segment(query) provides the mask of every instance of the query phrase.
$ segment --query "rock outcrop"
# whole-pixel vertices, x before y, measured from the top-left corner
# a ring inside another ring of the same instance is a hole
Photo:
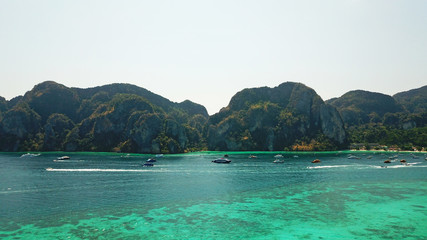
[[[114,84],[88,89],[69,88],[65,86],[51,81],[47,81],[37,85],[23,96],[14,99],[8,102],[0,97],[0,151],[26,151],[30,150],[45,151],[119,151],[149,153],[177,153],[191,150],[195,148],[201,148],[201,136],[208,117],[206,109],[202,106],[187,100],[182,103],[174,103],[145,89],[128,84]]]
[[[340,116],[334,108],[325,104],[321,98],[311,89],[300,83],[286,82],[274,88],[260,88],[246,89],[236,94],[231,100],[229,105],[218,113],[212,116],[209,121],[209,127],[207,135],[208,147],[213,150],[281,150],[288,149],[299,141],[307,141],[325,136],[336,147],[346,143],[346,133]]]

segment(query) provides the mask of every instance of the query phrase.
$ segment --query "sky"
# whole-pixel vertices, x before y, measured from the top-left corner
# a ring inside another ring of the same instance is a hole
[[[0,0],[0,96],[8,99],[24,94],[37,84],[49,79],[69,87],[87,88],[114,83],[129,83],[145,88],[174,102],[180,102],[187,99],[205,106],[211,115],[227,106],[232,96],[243,89],[263,86],[274,87],[286,81],[300,82],[313,89],[325,100],[340,96],[349,91],[359,89],[391,95],[427,85],[427,0],[312,0],[287,1],[283,0],[182,0],[178,1],[110,0]]]

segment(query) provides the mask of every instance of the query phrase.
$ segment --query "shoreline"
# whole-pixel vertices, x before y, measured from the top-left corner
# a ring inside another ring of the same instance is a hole
[[[165,153],[163,154],[168,156],[185,155],[198,155],[202,154],[211,155],[225,155],[223,154],[237,155],[242,154],[240,155],[249,154],[247,155],[256,154],[278,154],[291,155],[330,154],[338,154],[369,153],[373,154],[382,153],[392,153],[396,154],[401,153],[424,154],[427,154],[427,151],[400,151],[394,150],[390,151],[382,150],[354,150],[349,150],[327,151],[200,151],[183,153],[179,153],[169,154]],[[55,154],[60,155],[89,154],[103,155],[134,156],[150,156],[155,155],[160,153],[133,153],[103,152],[74,152],[52,151],[46,151],[48,152],[40,151],[24,151],[22,152],[0,152],[0,154],[24,154],[28,153],[33,154]]]

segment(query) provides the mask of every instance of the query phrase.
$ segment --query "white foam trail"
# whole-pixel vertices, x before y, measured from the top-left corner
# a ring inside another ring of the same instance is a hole
[[[85,160],[53,160],[53,162],[82,162]]]
[[[321,166],[307,167],[309,169],[316,169],[331,168],[345,167],[349,167],[353,165],[331,165],[329,166]]]
[[[387,165],[379,166],[375,166],[375,168],[402,168],[406,167],[417,168],[423,168],[427,167],[427,165],[420,165],[422,166],[413,164],[409,163],[411,164],[403,165]]]
[[[146,172],[151,171],[153,170],[145,169],[62,169],[46,168],[46,171],[61,172]]]
[[[311,166],[306,168],[309,169],[319,169],[338,168],[344,168],[349,167],[362,169],[363,168],[394,168],[413,167],[427,167],[427,165],[419,165],[423,163],[424,162],[413,162],[415,163],[410,163],[395,165],[380,165],[382,166],[374,165],[337,165],[317,166]]]
[[[412,164],[408,164],[404,165],[400,165],[386,166],[389,168],[395,168],[410,167],[427,167],[425,166],[415,166]]]
[[[407,167],[410,165],[395,165],[391,166],[387,166],[387,168],[398,168]]]

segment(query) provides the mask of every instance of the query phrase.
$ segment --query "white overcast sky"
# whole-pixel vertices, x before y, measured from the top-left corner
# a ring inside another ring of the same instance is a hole
[[[178,103],[186,99],[203,104],[212,115],[226,106],[235,93],[245,88],[266,86],[273,87],[287,81],[300,82],[314,89],[324,100],[340,96],[350,90],[361,89],[393,95],[398,92],[420,87],[427,84],[427,0],[315,0],[311,1],[259,0],[215,0],[211,1],[195,0],[166,1],[122,0],[118,1],[104,0],[0,0],[0,96],[10,99],[32,89],[34,85],[47,80],[52,80],[70,87],[86,88],[113,83],[129,83],[142,87]]]

